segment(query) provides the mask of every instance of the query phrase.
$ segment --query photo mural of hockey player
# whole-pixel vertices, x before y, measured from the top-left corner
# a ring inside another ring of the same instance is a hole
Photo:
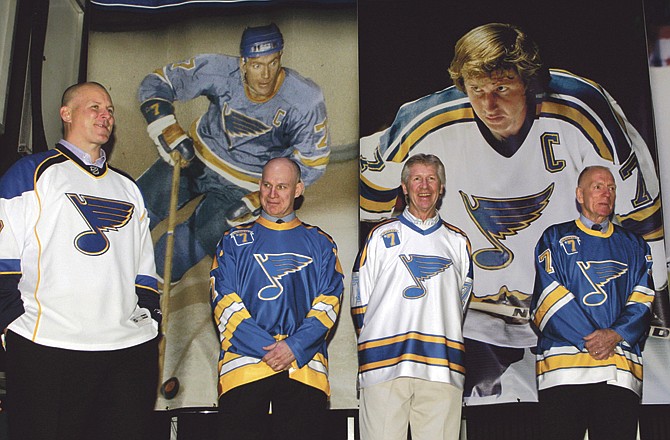
[[[198,196],[203,196],[192,214],[175,227],[171,282],[177,283],[188,270],[206,256],[212,256],[217,243],[225,231],[232,226],[254,220],[259,213],[258,183],[263,165],[270,159],[277,157],[289,157],[300,163],[303,181],[308,187],[324,174],[330,155],[325,101],[321,90],[315,83],[282,64],[284,41],[279,27],[274,23],[244,29],[241,38],[239,56],[204,54],[169,64],[149,74],[140,84],[138,94],[141,110],[148,124],[148,134],[157,146],[160,157],[137,181],[145,196],[153,229],[168,216],[171,189],[170,180],[174,163],[169,154],[176,149],[183,158],[178,201],[179,209]],[[193,123],[187,134],[175,117],[173,102],[195,99],[202,95],[210,101],[207,111]],[[155,244],[158,275],[164,278],[167,232]]]
[[[579,172],[587,165],[606,165],[615,173],[618,194],[615,221],[640,234],[651,244],[654,260],[654,280],[658,294],[654,305],[655,319],[645,353],[644,403],[668,403],[670,384],[661,373],[669,367],[666,323],[667,277],[659,183],[654,162],[655,152],[641,2],[614,2],[605,18],[602,9],[571,1],[562,3],[551,10],[530,1],[513,1],[500,6],[495,2],[478,0],[467,6],[430,1],[393,3],[371,2],[359,3],[359,31],[361,106],[360,218],[362,230],[397,211],[400,168],[412,153],[434,153],[445,163],[447,183],[439,215],[466,232],[472,244],[475,267],[473,295],[463,328],[466,338],[465,411],[468,439],[537,439],[534,349],[538,338],[529,324],[529,304],[535,276],[533,250],[543,230],[551,224],[576,219],[575,184]],[[380,72],[390,72],[379,81]]]
[[[167,157],[174,148],[187,159],[181,163],[176,222],[163,373],[163,381],[175,377],[179,386],[176,393],[162,393],[157,402],[158,409],[171,409],[215,406],[217,401],[217,366],[220,344],[212,316],[209,287],[213,252],[224,231],[234,224],[252,221],[258,213],[258,179],[264,162],[273,157],[290,157],[300,164],[303,181],[307,186],[297,213],[306,223],[319,225],[330,232],[338,246],[342,267],[352,267],[357,249],[357,217],[358,121],[356,13],[354,4],[332,8],[310,5],[300,8],[277,6],[191,8],[129,13],[129,30],[106,32],[102,14],[97,15],[90,38],[89,73],[115,91],[118,118],[124,118],[124,127],[116,132],[117,144],[111,154],[115,164],[137,179],[150,212],[158,272],[162,278],[173,166]],[[353,326],[345,313],[332,334],[328,350],[331,388],[330,408],[355,408],[356,359]]]

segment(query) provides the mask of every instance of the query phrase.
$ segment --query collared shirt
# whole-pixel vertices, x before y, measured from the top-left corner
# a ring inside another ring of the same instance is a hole
[[[583,215],[580,215],[580,219],[581,221],[587,228],[592,229],[592,228],[595,223]],[[607,231],[607,229],[609,225],[609,219],[605,219],[602,223],[600,223],[601,227],[600,231]]]
[[[284,222],[289,222],[295,218],[296,218],[296,214],[295,211],[291,213],[284,217],[279,218],[277,217],[272,216],[268,214],[264,211],[261,211],[261,216],[267,220],[268,220],[272,222],[276,222],[280,219]]]
[[[402,215],[408,220],[421,229],[426,230],[430,228],[436,224],[441,219],[438,213],[433,217],[423,220],[420,219],[411,214],[408,208],[405,209]]]
[[[105,151],[101,147],[100,152],[100,156],[97,160],[93,161],[91,157],[88,153],[71,143],[63,139],[58,142],[64,146],[79,158],[83,162],[87,165],[92,165],[102,169],[106,161],[106,155]]]

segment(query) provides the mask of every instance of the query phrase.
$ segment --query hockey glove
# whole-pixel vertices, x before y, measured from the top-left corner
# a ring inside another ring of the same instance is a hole
[[[142,113],[149,124],[147,128],[147,132],[156,145],[161,158],[174,167],[175,163],[170,154],[174,150],[178,151],[182,158],[181,163],[182,168],[188,166],[194,155],[193,141],[178,123],[173,113],[173,107],[169,102],[160,100],[150,100],[143,103],[141,106]]]
[[[226,213],[226,222],[232,227],[255,220],[260,214],[261,209],[259,192],[255,191],[246,195],[229,209]]]

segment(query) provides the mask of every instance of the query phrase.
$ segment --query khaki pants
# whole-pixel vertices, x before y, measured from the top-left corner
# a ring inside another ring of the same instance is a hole
[[[450,384],[403,377],[361,389],[360,398],[360,424],[361,440],[406,440],[408,425],[411,426],[412,440],[458,440],[461,426],[462,390]]]

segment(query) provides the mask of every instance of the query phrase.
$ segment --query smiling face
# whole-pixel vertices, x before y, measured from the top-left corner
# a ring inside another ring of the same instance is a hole
[[[95,84],[86,84],[77,88],[65,104],[60,108],[60,113],[64,126],[64,137],[67,141],[89,153],[95,161],[98,157],[100,147],[108,141],[112,133],[114,122],[114,109],[111,98],[105,89]]]
[[[576,198],[581,207],[582,214],[590,220],[596,223],[602,223],[613,211],[616,198],[616,185],[613,177],[610,171],[605,168],[595,167],[586,172],[582,177],[580,182],[576,190]]]
[[[282,52],[277,52],[272,54],[251,58],[240,58],[240,65],[248,94],[255,100],[264,100],[272,96],[275,91],[281,71],[281,58]]]
[[[525,120],[527,110],[526,95],[526,88],[520,76],[512,70],[508,70],[501,72],[495,72],[490,76],[464,78],[464,86],[469,99],[476,114],[499,140],[515,135],[519,132]]]
[[[425,220],[435,216],[436,212],[436,207],[443,189],[443,185],[440,180],[437,170],[435,166],[421,163],[415,163],[409,167],[409,174],[406,181],[401,184],[404,193],[408,200],[408,208],[410,213],[421,220]]]
[[[281,218],[286,216],[294,211],[294,199],[298,197],[303,193],[304,185],[302,181],[298,181],[298,174],[296,170],[296,166],[288,159],[284,158],[270,160],[264,167],[260,183],[260,200],[263,210],[268,214],[274,217]]]

